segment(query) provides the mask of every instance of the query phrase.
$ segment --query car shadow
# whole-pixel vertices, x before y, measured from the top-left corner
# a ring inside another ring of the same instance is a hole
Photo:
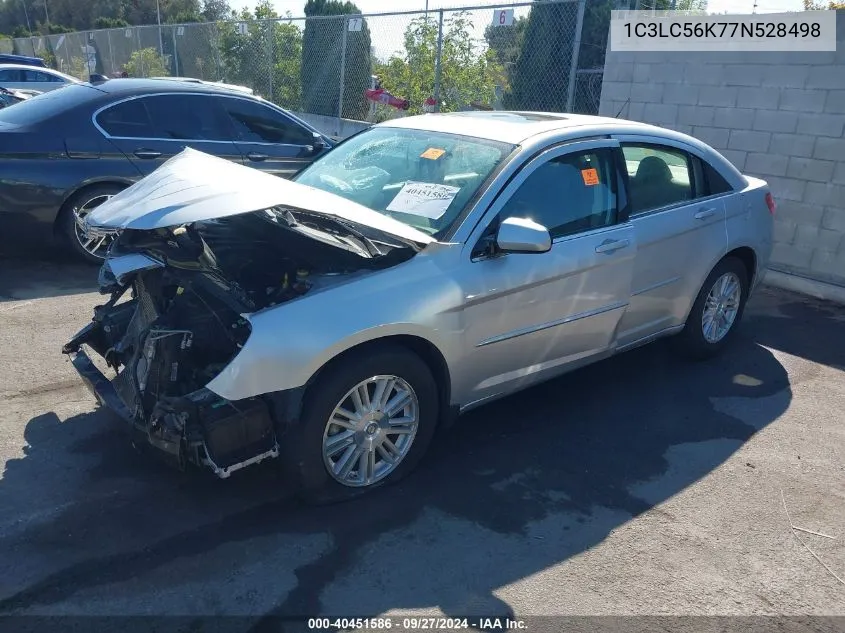
[[[662,503],[712,472],[757,432],[776,420],[789,406],[792,396],[788,373],[767,346],[810,359],[830,359],[823,340],[841,328],[841,314],[767,292],[753,302],[733,344],[718,359],[694,364],[678,360],[662,342],[607,360],[473,411],[440,438],[419,470],[402,483],[339,506],[304,507],[271,465],[256,467],[222,482],[199,474],[180,475],[129,449],[116,420],[102,410],[61,421],[54,412],[37,416],[25,427],[26,455],[9,463],[0,485],[0,505],[23,519],[0,527],[0,546],[9,571],[0,581],[0,613],[45,611],[119,584],[150,577],[183,561],[206,557],[211,568],[221,547],[234,544],[244,551],[263,538],[327,535],[329,545],[318,555],[287,570],[296,580],[252,616],[264,615],[266,625],[278,617],[375,615],[393,609],[437,608],[449,615],[507,615],[512,609],[495,595],[495,590],[567,560],[597,545],[612,531]],[[193,589],[177,572],[165,575],[167,594],[179,597]],[[750,401],[743,419],[728,414],[720,402]],[[32,518],[30,500],[48,498],[52,513]],[[266,578],[253,570],[255,591],[266,590],[264,582],[282,572],[266,569]],[[256,553],[249,564],[263,565]]]
[[[0,303],[12,301],[64,296],[97,291],[98,265],[86,263],[60,250],[31,251],[27,253],[14,256],[0,255]]]

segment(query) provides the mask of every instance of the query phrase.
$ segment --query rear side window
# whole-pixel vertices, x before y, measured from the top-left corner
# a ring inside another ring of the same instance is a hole
[[[649,145],[624,144],[622,149],[628,175],[630,206],[632,215],[690,200],[694,197],[693,192],[691,162],[690,156],[686,152],[673,148]]]
[[[716,171],[710,164],[702,160],[702,170],[704,179],[705,195],[716,195],[731,192],[733,189],[723,176]]]
[[[60,83],[64,83],[60,77],[36,70],[23,70],[22,73],[24,82]]]
[[[102,96],[101,92],[92,87],[81,84],[72,84],[58,90],[54,90],[40,94],[21,103],[21,107],[7,108],[0,110],[0,122],[16,125],[33,125],[66,113],[71,109]]]
[[[0,82],[21,82],[21,74],[20,70],[16,69],[2,69],[0,72]]]
[[[114,105],[100,112],[95,119],[98,124],[109,136],[128,138],[154,138],[153,127],[146,109],[141,99],[132,99]]]
[[[156,138],[180,140],[198,140],[231,141],[231,136],[225,114],[215,98],[210,96],[181,94],[182,95],[162,95],[146,97],[139,100],[144,102],[154,132],[152,136]]]

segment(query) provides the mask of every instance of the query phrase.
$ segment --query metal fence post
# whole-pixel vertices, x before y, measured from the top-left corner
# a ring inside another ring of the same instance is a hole
[[[106,31],[107,37],[107,42],[109,50],[109,56],[111,69],[111,73],[117,72],[115,65],[114,56],[114,52],[112,44],[111,33],[111,29]]]
[[[586,0],[579,0],[578,5],[576,23],[571,61],[568,87],[566,111],[571,113],[573,109],[576,85],[576,78],[578,67],[580,49],[584,15]]]
[[[68,50],[70,49],[69,40],[70,38],[66,36],[62,42],[64,46],[65,57],[67,64],[67,68],[63,71],[68,74],[72,74],[70,51]]]
[[[266,20],[268,35],[267,49],[269,69],[269,93],[267,98],[274,102],[274,46],[275,22],[271,19]]]
[[[178,56],[176,38],[176,32],[179,27],[175,26],[171,26],[171,35],[173,51],[173,59],[174,75],[179,76],[178,60]]]
[[[341,120],[343,116],[343,108],[344,90],[347,43],[348,20],[348,16],[343,16],[343,28],[341,48],[341,56],[339,90],[338,117],[336,131],[336,135],[340,137],[341,131]]]
[[[434,94],[435,104],[434,108],[435,112],[440,112],[441,106],[441,100],[440,96],[441,88],[442,56],[444,21],[444,12],[441,8],[439,12],[438,36],[435,63],[435,77]]]
[[[146,72],[144,68],[144,64],[143,55],[139,54],[142,49],[140,34],[141,27],[135,27],[136,39],[137,45],[136,51],[139,51],[138,60],[140,68],[140,77],[146,77]],[[138,70],[136,68],[136,73]],[[130,58],[131,60],[131,53]]]

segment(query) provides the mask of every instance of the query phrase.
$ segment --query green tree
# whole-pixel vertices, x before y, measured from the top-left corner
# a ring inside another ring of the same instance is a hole
[[[234,16],[234,12],[229,4],[228,0],[204,0],[201,14],[204,21],[215,22],[230,19]]]
[[[248,86],[286,108],[301,109],[301,98],[299,78],[302,53],[302,33],[290,19],[289,14],[285,20],[277,14],[269,0],[261,0],[253,13],[244,9],[239,16],[240,22],[222,22],[217,25],[220,35],[220,51],[226,81]]]
[[[150,77],[165,76],[169,75],[166,60],[161,56],[156,48],[149,47],[133,52],[125,65],[125,69],[130,77]]]
[[[306,17],[302,46],[301,82],[304,109],[308,112],[330,116],[338,116],[341,82],[341,68],[344,68],[342,117],[363,119],[368,108],[364,93],[369,86],[371,74],[371,40],[368,24],[362,18],[359,30],[345,30],[346,20],[340,17],[334,18],[324,16],[341,16],[360,15],[360,11],[353,3],[336,0],[307,0],[304,10]],[[343,61],[344,29],[346,53]]]
[[[97,17],[93,24],[93,29],[101,29],[124,28],[129,26],[128,22],[121,18]]]
[[[470,107],[474,104],[491,107],[495,99],[495,88],[504,81],[504,69],[496,50],[486,47],[480,50],[473,41],[473,27],[468,12],[459,12],[445,20],[442,44],[440,90],[441,111],[455,111]],[[404,54],[394,54],[384,63],[375,67],[384,88],[393,94],[408,99],[410,103],[409,113],[420,113],[426,99],[435,93],[438,23],[433,17],[418,17],[411,21],[404,35]]]

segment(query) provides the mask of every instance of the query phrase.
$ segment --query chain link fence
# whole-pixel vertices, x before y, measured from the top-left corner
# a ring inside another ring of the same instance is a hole
[[[43,57],[52,67],[85,80],[94,72],[108,76],[182,76],[245,86],[285,108],[303,113],[376,122],[426,111],[521,110],[597,113],[610,15],[606,4],[585,0],[544,0],[477,7],[363,15],[327,16],[135,27],[16,39],[12,43],[13,53]]]

